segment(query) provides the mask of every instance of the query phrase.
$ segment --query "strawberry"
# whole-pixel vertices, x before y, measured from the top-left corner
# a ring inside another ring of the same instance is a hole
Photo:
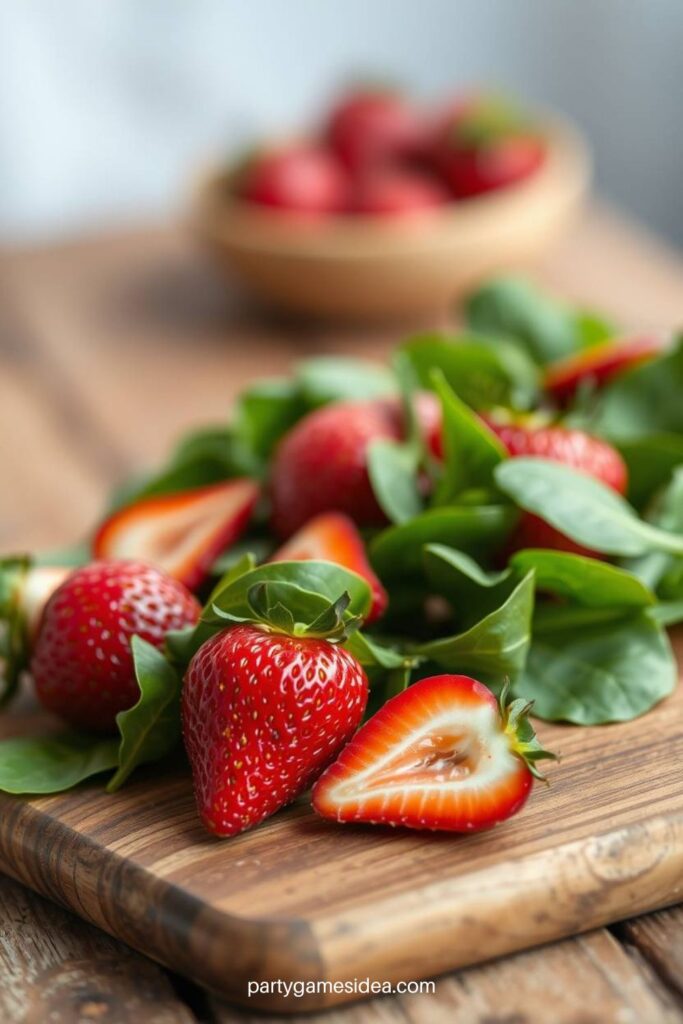
[[[550,364],[545,370],[544,385],[560,404],[564,404],[571,399],[580,385],[590,383],[596,387],[601,387],[613,378],[630,369],[661,354],[664,347],[661,339],[655,336],[646,335],[623,339],[613,339],[592,346]]]
[[[435,146],[435,163],[456,197],[467,198],[495,190],[525,179],[540,167],[545,157],[545,144],[537,133],[516,110],[501,98],[481,95],[472,97],[457,104],[441,124]]]
[[[387,166],[375,168],[360,178],[352,192],[350,204],[350,212],[372,215],[405,215],[424,212],[440,207],[449,201],[450,197],[446,189],[437,178],[423,171]]]
[[[287,433],[277,447],[271,469],[272,522],[276,532],[285,539],[319,513],[330,511],[343,511],[359,526],[380,526],[387,520],[373,493],[367,466],[367,448],[376,439],[401,440],[405,433],[402,408],[398,399],[388,398],[368,401],[332,403],[308,414]],[[425,392],[417,396],[416,413],[427,445],[434,451],[440,444],[440,409],[434,396]]]
[[[21,672],[26,668],[38,629],[38,625],[47,600],[72,570],[63,566],[48,566],[34,565],[26,555],[0,559],[0,704],[5,703],[15,692]]]
[[[326,148],[310,143],[299,143],[257,154],[249,159],[238,169],[235,180],[235,188],[240,198],[259,205],[307,214],[324,214],[342,211],[346,206],[348,195],[348,179],[345,171],[334,154]]]
[[[258,485],[246,478],[239,478],[168,495],[145,498],[116,511],[101,524],[93,541],[93,553],[96,558],[139,559],[157,566],[193,590],[197,589],[206,579],[217,556],[237,540],[246,528],[259,495]]]
[[[194,624],[201,613],[198,602],[184,586],[158,569],[143,563],[131,561],[94,562],[71,573],[50,597],[43,611],[29,666],[39,699],[45,707],[76,727],[98,732],[114,731],[116,714],[134,705],[139,697],[129,642],[134,634],[160,647],[168,631]]]
[[[316,633],[316,622],[308,631],[291,621],[287,632],[269,620],[267,584],[249,592],[256,614],[265,606],[260,623],[242,623],[221,631],[204,643],[191,660],[184,681],[182,700],[183,735],[193,774],[195,793],[200,815],[208,830],[220,836],[232,836],[256,825],[307,789],[355,731],[364,713],[369,687],[362,667],[339,643],[345,634],[341,617],[346,606],[344,599],[330,606],[328,627]]]
[[[482,418],[498,437],[512,457],[535,456],[557,461],[596,478],[622,495],[626,493],[628,478],[627,468],[620,454],[610,444],[580,430],[557,425],[550,426],[535,421],[533,417],[519,417],[514,420],[501,421],[491,414]],[[529,513],[524,513],[512,542],[511,551],[529,547],[542,547],[595,557],[601,557],[576,543],[539,518]]]
[[[340,822],[362,822],[436,830],[467,832],[488,828],[520,811],[531,792],[534,776],[539,777],[535,761],[554,756],[540,747],[527,718],[531,705],[520,699],[506,705],[504,696],[499,705],[491,691],[474,679],[459,675],[444,675],[423,679],[389,700],[361,729],[313,787],[313,807],[321,816]]]
[[[307,560],[312,559],[330,561],[350,569],[367,580],[372,592],[372,605],[365,622],[373,622],[385,612],[388,602],[388,595],[369,563],[362,539],[352,520],[342,513],[328,512],[313,518],[272,555],[270,561]]]
[[[328,143],[345,166],[355,174],[382,163],[393,162],[401,158],[409,158],[419,153],[424,144],[425,128],[422,117],[415,107],[398,93],[390,90],[363,89],[345,96],[331,113],[326,132]]]

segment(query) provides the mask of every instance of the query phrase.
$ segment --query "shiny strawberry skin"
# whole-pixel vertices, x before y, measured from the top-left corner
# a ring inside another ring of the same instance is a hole
[[[524,760],[514,752],[512,742],[503,729],[496,699],[484,685],[466,676],[444,675],[421,680],[388,701],[361,729],[316,783],[312,795],[314,809],[322,816],[340,822],[360,822],[456,832],[470,832],[488,828],[518,812],[527,801],[534,779]]]
[[[587,380],[597,387],[601,387],[613,378],[626,371],[661,354],[664,346],[660,338],[648,335],[625,339],[611,340],[590,347],[580,352],[550,364],[546,369],[543,386],[562,404],[570,400],[580,385]]]
[[[542,457],[562,463],[596,478],[623,496],[628,487],[628,472],[621,455],[609,444],[580,430],[557,426],[538,427],[515,423],[498,423],[490,417],[484,417],[486,423],[498,437],[512,457]],[[525,512],[510,543],[508,553],[528,547],[553,549],[591,557],[600,557],[598,554],[578,544],[535,515]]]
[[[335,402],[308,414],[283,438],[276,451],[271,469],[271,493],[274,530],[285,539],[319,513],[335,510],[344,512],[360,526],[374,526],[384,524],[386,518],[374,496],[367,469],[367,448],[371,441],[380,438],[398,440],[401,434],[397,417],[382,402]]]
[[[295,534],[271,557],[270,561],[305,560],[324,560],[334,562],[361,575],[371,587],[372,603],[366,622],[374,622],[385,613],[388,603],[388,594],[373,570],[368,560],[363,541],[355,525],[349,517],[341,513],[329,512],[320,515],[311,520]]]
[[[419,112],[400,95],[394,92],[365,90],[351,94],[343,99],[332,112],[327,131],[328,142],[345,166],[354,174],[380,164],[419,155],[425,140],[425,126]]]
[[[542,142],[534,136],[513,135],[481,147],[447,147],[440,153],[439,164],[442,173],[457,198],[470,198],[497,190],[522,181],[532,175],[543,163],[545,156],[545,148]]]
[[[43,706],[77,728],[103,733],[116,731],[116,714],[137,702],[139,695],[130,648],[131,638],[135,635],[160,648],[168,631],[195,624],[200,614],[200,605],[183,585],[152,566],[134,561],[93,562],[71,573],[52,595],[44,608],[30,664],[37,694]]]
[[[250,202],[263,206],[307,214],[322,214],[339,212],[346,208],[348,197],[348,181],[346,172],[333,153],[322,147],[308,144],[286,147],[256,156],[241,169],[237,188],[240,197]]]
[[[351,212],[369,215],[391,216],[415,214],[435,210],[450,201],[449,193],[436,177],[421,171],[390,167],[382,167],[374,170],[361,178],[352,191],[351,198]]]
[[[309,787],[359,725],[367,703],[368,683],[361,666],[345,649],[324,640],[275,634],[255,625],[238,625],[213,636],[195,654],[185,676],[182,700],[183,736],[192,769],[196,799],[201,817],[208,830],[220,836],[232,836],[256,825]]]

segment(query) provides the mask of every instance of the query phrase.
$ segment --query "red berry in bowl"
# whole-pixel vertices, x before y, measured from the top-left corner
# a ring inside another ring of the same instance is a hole
[[[417,155],[424,146],[425,136],[425,123],[421,113],[399,93],[393,91],[365,89],[351,93],[342,99],[331,113],[326,134],[329,144],[342,162],[351,172],[357,173],[379,164]]]
[[[379,215],[402,215],[419,213],[437,208],[447,203],[450,199],[447,189],[435,176],[421,171],[389,166],[384,166],[369,172],[358,181],[352,191],[350,205],[351,212],[362,214]]]
[[[334,154],[326,148],[312,143],[302,143],[262,152],[244,163],[236,175],[235,190],[240,198],[259,205],[295,212],[313,214],[335,213],[343,210],[347,206],[349,184],[346,172]]]

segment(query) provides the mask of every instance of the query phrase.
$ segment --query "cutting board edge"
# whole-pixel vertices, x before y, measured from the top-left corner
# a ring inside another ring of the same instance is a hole
[[[683,894],[683,806],[677,813],[580,839],[519,859],[510,885],[510,860],[378,901],[343,913],[311,918],[247,919],[205,904],[199,898],[85,836],[35,806],[12,797],[0,796],[0,869],[149,956],[227,998],[252,1008],[285,1012],[318,1009],[362,997],[352,991],[310,993],[292,1000],[276,993],[247,998],[246,980],[282,979],[286,981],[347,982],[368,976],[381,981],[415,980],[538,945],[676,902]],[[393,938],[387,947],[387,930]]]

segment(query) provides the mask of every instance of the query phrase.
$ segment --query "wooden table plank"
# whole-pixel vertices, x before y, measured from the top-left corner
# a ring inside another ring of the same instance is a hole
[[[373,1002],[317,1015],[294,1015],[292,1024],[494,1024],[605,1024],[679,1024],[683,1019],[683,1010],[645,962],[633,957],[607,931],[601,930],[573,940],[565,941],[436,980],[434,994],[389,996]],[[273,1024],[282,1018],[248,1015],[214,1000],[209,1001],[217,1024]],[[291,996],[290,1004],[295,1009],[297,1000]]]
[[[83,1024],[90,1021],[105,1024],[190,1024],[196,1019],[189,1009],[179,1001],[165,973],[158,967],[102,933],[52,904],[37,898],[8,879],[0,877],[0,1019],[5,1024]]]
[[[669,987],[683,1000],[683,907],[680,906],[625,922],[616,928],[616,933],[623,939],[635,946]]]

